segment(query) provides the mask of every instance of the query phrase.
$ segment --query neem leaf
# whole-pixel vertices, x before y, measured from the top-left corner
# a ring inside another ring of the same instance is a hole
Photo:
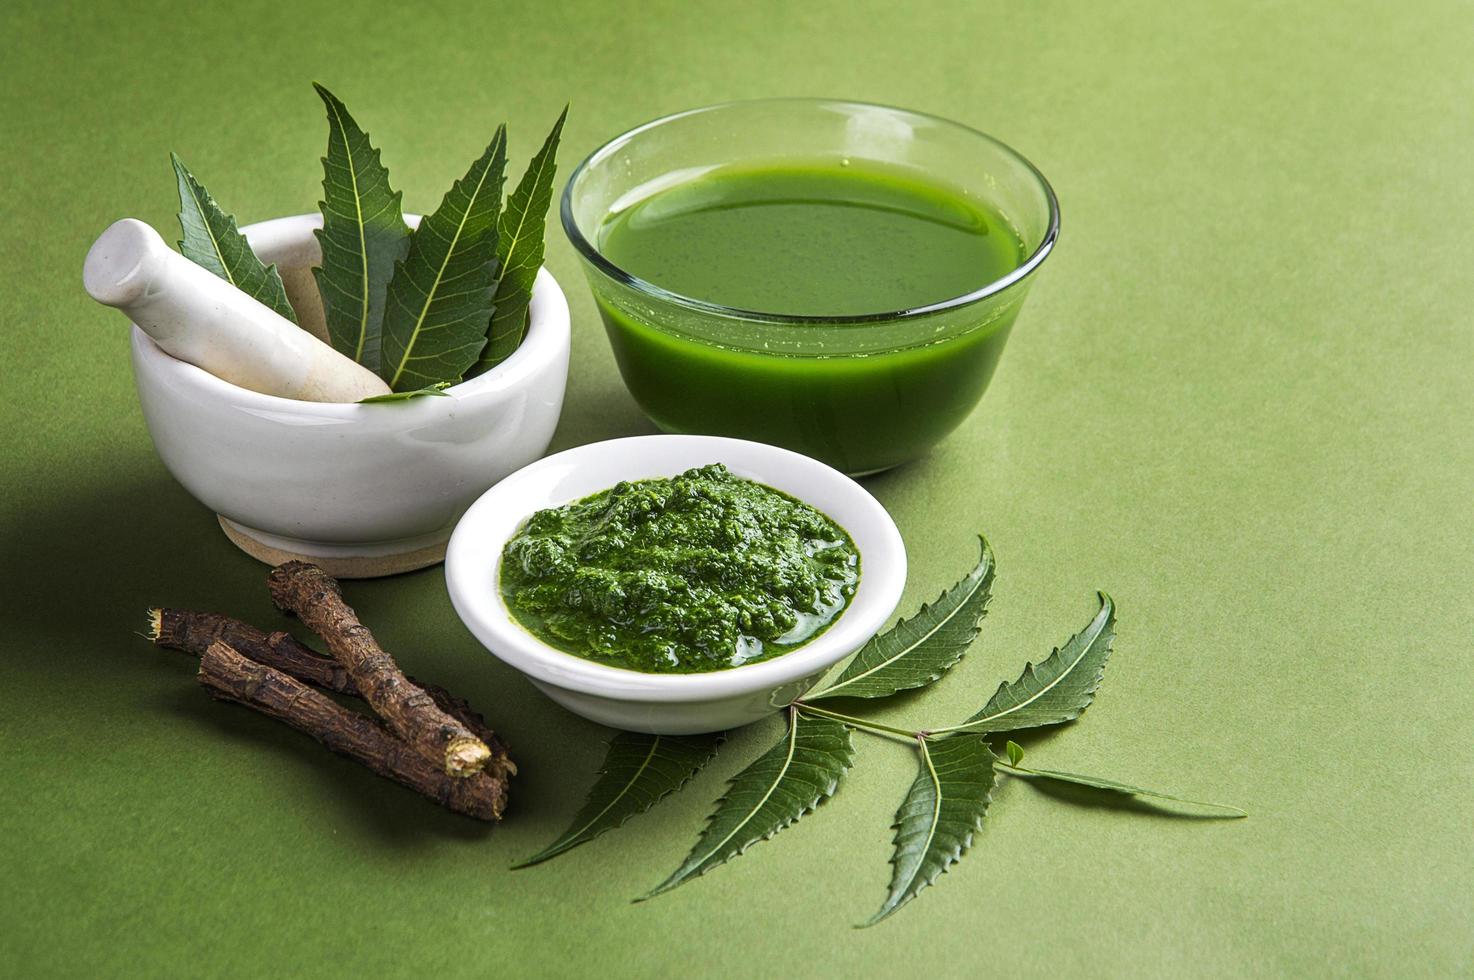
[[[327,110],[329,137],[323,168],[322,228],[315,232],[322,250],[322,266],[313,269],[323,304],[329,337],[334,349],[373,370],[379,369],[381,332],[387,287],[397,262],[405,258],[411,236],[402,216],[401,193],[391,189],[388,173],[367,133],[357,125],[342,102],[322,85],[313,83]]]
[[[1247,817],[1247,813],[1240,808],[1229,805],[1174,796],[1099,777],[1061,771],[1017,767],[1017,762],[1012,762],[1007,771],[1024,778],[1042,778],[1075,784],[1126,795],[1154,798],[1224,811],[1232,818]],[[1016,743],[1008,742],[1011,761],[1013,757],[1012,749]]]
[[[176,175],[180,200],[179,218],[184,236],[178,246],[184,256],[240,289],[293,323],[297,322],[295,312],[288,301],[282,280],[274,265],[266,266],[256,257],[245,237],[238,230],[234,217],[224,212],[205,188],[187,169],[177,154],[170,153]]]
[[[1009,739],[1006,744],[1006,750],[1011,766],[1018,767],[1024,757],[1024,750],[1019,744]]]
[[[492,299],[497,286],[497,226],[506,158],[506,130],[501,125],[488,147],[446,194],[436,211],[423,219],[413,235],[406,258],[396,266],[389,286],[383,329],[380,374],[394,391],[460,379],[486,344],[486,326],[493,309]]]
[[[680,788],[714,756],[721,735],[667,736],[620,732],[612,739],[600,774],[569,828],[551,844],[513,867],[523,868],[551,858],[620,826],[630,818],[646,811],[661,799]]]
[[[357,404],[369,404],[399,402],[426,396],[434,396],[449,397],[445,389],[451,386],[452,382],[441,382],[436,384],[417,389],[370,396],[359,400]]]
[[[533,158],[519,184],[508,197],[506,207],[499,220],[498,256],[501,274],[494,299],[495,305],[487,335],[488,341],[472,373],[479,373],[495,366],[516,350],[525,335],[529,304],[535,279],[543,260],[545,221],[551,200],[557,149],[568,110],[566,105],[539,151]]]
[[[805,702],[837,697],[877,698],[928,685],[957,663],[978,635],[989,598],[995,571],[994,559],[986,540],[980,536],[981,555],[973,570],[930,605],[924,605],[912,619],[900,621],[888,631],[872,638],[863,646],[835,681],[818,693],[805,696]]]
[[[984,741],[973,737],[936,740],[919,739],[920,770],[896,816],[892,879],[889,895],[879,911],[863,925],[873,925],[897,911],[957,862],[972,842],[990,804],[995,778],[992,753]]]
[[[806,715],[789,708],[789,729],[782,740],[733,778],[686,861],[660,885],[636,901],[643,901],[665,892],[741,854],[752,844],[771,837],[802,817],[832,795],[853,761],[848,727],[838,722]]]
[[[1007,732],[1062,723],[1075,719],[1089,706],[1102,679],[1115,631],[1115,608],[1110,597],[1102,591],[1099,595],[1102,607],[1090,624],[1037,665],[1028,664],[1017,681],[1003,683],[982,710],[960,725],[936,730],[931,734]]]

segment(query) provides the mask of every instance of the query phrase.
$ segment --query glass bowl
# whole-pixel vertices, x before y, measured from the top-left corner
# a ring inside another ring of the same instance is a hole
[[[822,99],[771,99],[723,104],[670,115],[639,126],[596,149],[572,174],[561,200],[561,223],[579,254],[625,384],[650,420],[666,432],[723,435],[771,443],[814,457],[852,475],[874,473],[918,457],[959,425],[980,401],[1034,277],[1059,235],[1059,203],[1044,176],[1016,151],[980,132],[944,119],[893,107]],[[601,231],[608,219],[666,187],[730,165],[826,160],[879,163],[988,208],[1008,222],[1023,244],[1021,264],[1000,279],[984,275],[972,291],[921,307],[842,316],[808,316],[733,308],[673,292],[621,269],[600,250]]]

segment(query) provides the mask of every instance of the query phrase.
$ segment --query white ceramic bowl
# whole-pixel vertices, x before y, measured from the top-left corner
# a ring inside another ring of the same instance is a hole
[[[445,396],[382,404],[327,404],[286,399],[242,389],[165,353],[138,327],[132,331],[132,358],[142,410],[156,448],[167,469],[194,496],[217,513],[227,535],[245,550],[268,563],[303,556],[346,578],[388,574],[439,562],[456,520],[483,490],[545,453],[561,413],[569,359],[570,325],[566,299],[550,272],[542,268],[535,282],[528,335],[516,352],[492,370],[448,389]],[[309,269],[321,260],[313,230],[321,225],[320,215],[306,215],[266,221],[242,229],[262,261],[278,264],[305,327],[320,329],[320,305]]]
[[[906,576],[906,556],[900,534],[886,510],[862,487],[833,468],[789,450],[739,439],[686,435],[655,435],[612,440],[578,447],[535,462],[499,483],[473,504],[456,527],[446,557],[445,573],[452,604],[469,629],[495,656],[523,672],[542,692],[573,712],[614,728],[663,734],[683,734],[723,730],[756,721],[800,697],[832,666],[853,652],[885,625],[900,599]],[[861,554],[861,578],[853,600],[837,621],[812,642],[774,659],[725,670],[694,674],[650,674],[607,666],[567,654],[544,643],[513,621],[498,587],[501,555],[505,543],[534,511],[572,502],[627,480],[669,476],[718,461],[735,474],[774,487],[816,507],[847,530]]]

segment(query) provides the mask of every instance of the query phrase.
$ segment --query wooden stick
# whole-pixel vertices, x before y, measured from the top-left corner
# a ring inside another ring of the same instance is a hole
[[[362,693],[344,668],[335,660],[311,649],[287,632],[268,632],[223,614],[168,608],[149,609],[151,633],[149,638],[158,646],[178,650],[201,657],[213,641],[222,641],[249,659],[321,688],[354,697],[362,698]],[[488,746],[492,755],[483,768],[494,775],[511,776],[517,772],[506,744],[468,702],[435,685],[408,678],[426,692],[443,711],[460,721]]]
[[[467,776],[480,770],[491,757],[491,750],[467,727],[441,709],[425,691],[408,680],[344,600],[338,583],[318,566],[300,561],[291,561],[273,568],[267,579],[274,603],[282,610],[294,613],[325,641],[332,655],[346,670],[369,705],[405,741],[442,766],[449,775]]]
[[[415,790],[452,811],[487,821],[499,821],[506,799],[506,778],[484,772],[461,778],[449,776],[374,720],[343,707],[299,681],[278,670],[250,660],[219,639],[209,645],[201,658],[198,680],[215,698],[241,704],[284,722],[309,735],[334,752],[361,763],[374,772]]]

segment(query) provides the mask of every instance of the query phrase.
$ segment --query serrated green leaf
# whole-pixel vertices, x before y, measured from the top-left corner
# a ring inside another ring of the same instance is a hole
[[[992,752],[980,738],[955,738],[936,741],[919,740],[920,770],[896,816],[892,880],[888,897],[878,912],[863,925],[870,926],[891,915],[936,880],[965,854],[989,807],[995,776]]]
[[[569,828],[551,844],[513,867],[522,868],[547,860],[619,826],[631,818],[648,810],[660,800],[685,784],[714,756],[721,735],[668,736],[621,732],[612,739],[600,774]]]
[[[1063,723],[1075,719],[1090,705],[1102,679],[1115,631],[1115,607],[1110,597],[1103,592],[1099,594],[1102,607],[1090,624],[1037,665],[1028,664],[1017,681],[1003,683],[984,708],[961,725],[935,730],[931,734],[950,734],[1006,732]]]
[[[319,204],[324,226],[315,232],[322,250],[322,265],[313,270],[322,300],[329,339],[336,350],[373,370],[379,370],[381,337],[387,288],[397,263],[405,257],[410,244],[410,231],[402,216],[401,193],[393,190],[379,153],[340,100],[322,85],[313,83],[327,110],[329,137],[326,157],[322,157],[324,200]]]
[[[805,702],[839,697],[878,698],[931,684],[958,662],[978,635],[989,598],[995,571],[994,558],[986,540],[980,536],[981,555],[973,570],[930,605],[924,605],[912,619],[899,621],[893,628],[868,640],[834,681],[817,694],[805,695]]]
[[[1006,744],[1006,751],[1011,765],[1017,767],[1022,761],[1024,757],[1024,749],[1016,742],[1009,740]]]
[[[442,382],[419,389],[370,396],[359,400],[358,404],[371,404],[399,402],[426,396],[450,397],[445,389],[451,386],[451,382]]]
[[[486,327],[493,310],[493,298],[497,285],[497,226],[506,158],[506,130],[501,125],[488,147],[446,194],[436,211],[423,219],[413,235],[407,256],[397,265],[389,286],[383,329],[380,375],[396,391],[460,379],[476,360],[486,342]]]
[[[254,253],[244,235],[239,232],[234,217],[224,212],[205,188],[185,166],[177,154],[170,153],[176,177],[180,201],[179,219],[183,235],[178,244],[183,255],[236,287],[295,324],[296,315],[287,298],[283,282],[274,265],[264,265]]]
[[[697,842],[683,864],[660,885],[636,901],[642,901],[664,893],[744,852],[750,845],[769,838],[801,818],[833,794],[853,761],[848,727],[838,722],[801,714],[789,708],[789,729],[782,740],[732,779],[726,793],[717,804]]]
[[[1104,778],[1062,771],[1018,767],[1017,762],[1013,762],[1008,771],[1024,778],[1041,778],[1070,783],[1126,795],[1152,798],[1225,811],[1232,817],[1248,817],[1247,813],[1240,808],[1225,804],[1196,800],[1167,794]]]
[[[508,197],[506,208],[499,219],[498,257],[501,271],[488,332],[488,342],[471,374],[480,373],[496,365],[517,349],[525,335],[529,304],[535,279],[543,260],[546,215],[551,202],[557,150],[568,109],[566,105],[539,151],[533,158],[519,184]]]

